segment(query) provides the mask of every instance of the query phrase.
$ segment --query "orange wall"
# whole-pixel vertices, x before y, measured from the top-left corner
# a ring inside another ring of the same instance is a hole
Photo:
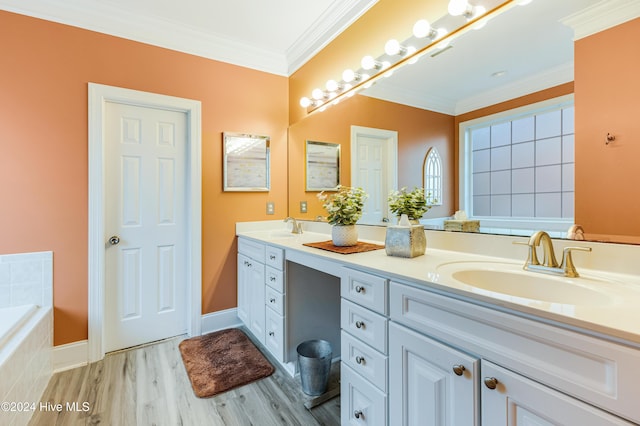
[[[287,208],[286,173],[279,172],[287,168],[288,84],[286,78],[84,30],[0,11],[0,32],[2,63],[0,71],[0,194],[2,201],[0,212],[0,254],[52,250],[54,254],[54,295],[55,345],[87,339],[87,112],[87,83],[92,82],[200,100],[202,104],[203,218],[203,300],[202,313],[236,307],[235,221],[285,218]],[[271,135],[271,191],[267,193],[222,193],[221,134],[224,130]],[[275,201],[276,216],[265,216],[266,201]]]
[[[576,113],[575,117],[576,135],[575,151],[576,161],[575,175],[576,179],[576,222],[583,226],[589,239],[623,241],[640,243],[640,165],[640,121],[638,117],[640,94],[640,80],[637,75],[640,68],[640,51],[634,43],[640,39],[640,18],[634,20],[577,41],[575,45],[575,91]],[[615,134],[616,140],[609,145],[604,144],[607,133]]]
[[[431,209],[425,217],[447,216],[453,213],[454,170],[453,133],[454,118],[451,116],[379,100],[361,95],[357,95],[352,98],[337,105],[329,107],[326,111],[314,113],[289,128],[289,212],[296,217],[313,219],[318,215],[326,216],[326,212],[317,199],[317,192],[305,192],[305,140],[311,140],[341,144],[341,184],[350,186],[351,164],[350,145],[352,125],[398,131],[398,186],[411,188],[422,185],[422,170],[424,158],[428,149],[433,146],[437,148],[442,158],[445,172],[449,171],[444,180],[444,195],[443,205]],[[299,213],[299,201],[307,201],[309,213]]]

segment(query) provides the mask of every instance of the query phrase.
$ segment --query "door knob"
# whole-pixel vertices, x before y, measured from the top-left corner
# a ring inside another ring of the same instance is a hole
[[[117,236],[113,236],[108,239],[110,245],[115,245],[119,244],[120,240],[121,239]]]
[[[498,381],[495,377],[485,377],[484,379],[484,383],[487,388],[492,390],[496,389],[497,386],[499,382]]]

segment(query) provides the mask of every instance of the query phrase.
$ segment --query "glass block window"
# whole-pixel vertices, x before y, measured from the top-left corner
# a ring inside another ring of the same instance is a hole
[[[571,219],[574,215],[574,107],[566,105],[498,121],[482,123],[468,129],[471,180],[470,191],[471,210],[474,217],[528,218]]]
[[[423,184],[428,204],[435,205],[442,205],[443,198],[442,179],[442,163],[441,158],[436,148],[432,147],[428,151],[425,157],[423,175]]]

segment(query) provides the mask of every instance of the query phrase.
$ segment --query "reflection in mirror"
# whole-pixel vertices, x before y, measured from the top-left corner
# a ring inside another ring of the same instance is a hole
[[[340,144],[311,141],[306,141],[306,191],[326,191],[324,190],[335,191],[340,183]]]
[[[640,148],[631,142],[638,133],[633,114],[640,89],[640,83],[628,71],[640,67],[640,58],[628,48],[631,41],[640,37],[640,24],[636,14],[611,23],[608,18],[616,3],[597,0],[537,0],[528,5],[514,7],[491,20],[482,30],[466,32],[441,54],[425,57],[416,64],[397,69],[391,77],[379,81],[369,89],[319,114],[311,115],[290,127],[290,186],[300,175],[293,164],[295,157],[298,165],[305,160],[296,153],[306,138],[319,138],[330,129],[341,145],[345,167],[343,185],[350,174],[349,127],[354,124],[398,131],[398,187],[422,185],[424,160],[428,146],[437,146],[443,162],[443,205],[428,212],[426,219],[449,217],[459,208],[459,185],[465,178],[458,168],[460,123],[565,95],[575,94],[575,223],[581,225],[586,239],[625,242],[640,242],[640,196],[637,189],[628,183],[637,180],[637,168],[632,159],[640,157]],[[582,21],[607,21],[611,29],[599,28],[586,33],[578,28],[578,40],[574,41],[574,26],[581,21],[578,14],[592,10],[596,16]],[[295,205],[302,193],[294,185],[290,187],[290,206]],[[617,136],[615,144],[605,144],[607,133]],[[526,235],[529,230],[514,229],[506,231]],[[531,229],[546,229],[538,222],[531,224]],[[627,135],[626,145],[622,140],[621,134]],[[565,231],[554,236],[567,235]]]
[[[429,205],[442,205],[442,200],[443,194],[442,190],[443,168],[440,156],[436,148],[433,147],[428,149],[424,162],[423,173],[423,186],[428,206]]]

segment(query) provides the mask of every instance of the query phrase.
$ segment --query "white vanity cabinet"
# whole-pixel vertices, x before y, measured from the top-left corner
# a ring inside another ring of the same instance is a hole
[[[388,383],[388,305],[387,301],[388,287],[388,280],[384,278],[343,267],[340,284],[341,290],[341,349],[342,353],[341,378],[341,425],[359,425],[388,425],[387,405]]]
[[[622,417],[636,422],[640,421],[640,408],[637,403],[640,357],[640,351],[629,347],[468,302],[409,285],[390,282],[390,361],[391,365],[390,414],[395,418],[402,417],[408,425],[432,424],[422,422],[408,401],[423,400],[425,407],[435,392],[423,381],[422,388],[411,383],[421,380],[410,376],[412,370],[409,363],[421,363],[421,374],[435,382],[439,374],[425,374],[427,368],[435,369],[436,359],[444,359],[440,381],[458,384],[453,377],[445,378],[444,370],[456,361],[440,355],[434,348],[461,357],[461,352],[475,354],[480,360],[481,378],[475,368],[469,377],[475,377],[476,395],[456,402],[455,413],[466,412],[481,406],[482,422],[453,422],[432,423],[446,425],[479,424],[492,426],[529,424],[619,425],[638,424],[625,421]],[[440,396],[451,404],[451,391]],[[396,337],[403,328],[412,328],[403,332],[404,337]],[[443,403],[432,403],[447,408]]]
[[[237,288],[238,306],[237,310],[239,318],[253,335],[271,351],[280,361],[283,357],[284,349],[284,274],[283,269],[284,261],[282,249],[245,238],[238,238]]]

